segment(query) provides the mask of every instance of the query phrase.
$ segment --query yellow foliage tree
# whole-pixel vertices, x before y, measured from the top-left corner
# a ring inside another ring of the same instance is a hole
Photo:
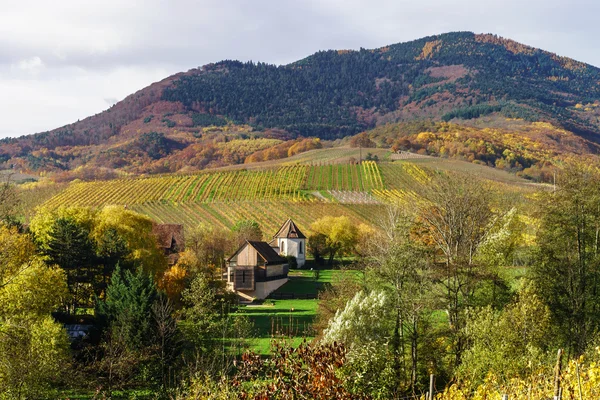
[[[98,213],[92,233],[93,237],[98,240],[106,230],[113,228],[124,239],[131,252],[132,261],[142,266],[145,270],[154,274],[163,274],[167,267],[167,261],[162,252],[157,245],[157,240],[152,231],[153,222],[150,218],[120,206],[106,206]]]
[[[337,253],[348,253],[354,251],[359,239],[359,228],[346,216],[332,217],[334,216],[325,216],[315,221],[309,228],[313,233],[314,244],[319,242],[319,236],[323,238],[325,243],[322,251],[329,255],[329,263],[331,264]],[[313,240],[309,238],[309,244]]]
[[[0,398],[43,398],[49,382],[57,378],[68,364],[68,339],[62,326],[53,320],[50,315],[64,300],[68,294],[65,274],[61,269],[49,268],[35,254],[33,244],[28,236],[6,227],[0,227]]]

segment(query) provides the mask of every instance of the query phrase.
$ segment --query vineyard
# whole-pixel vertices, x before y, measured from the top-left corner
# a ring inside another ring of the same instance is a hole
[[[244,219],[251,219],[258,222],[263,232],[271,234],[276,232],[287,218],[292,218],[303,226],[307,226],[319,218],[329,215],[347,215],[355,224],[365,223],[373,226],[381,217],[385,207],[380,204],[345,204],[321,202],[262,201],[255,202],[223,203],[193,203],[167,204],[159,202],[150,202],[130,207],[136,211],[142,213],[161,223],[176,223],[183,224],[186,228],[192,228],[197,226],[200,221],[216,226],[230,228],[238,221]]]
[[[315,201],[319,199],[309,194],[310,191],[342,191],[365,192],[384,188],[383,180],[378,164],[374,162],[364,162],[360,164],[306,165],[285,166],[266,170],[240,170],[188,175],[176,175],[94,182],[80,182],[71,184],[68,188],[44,204],[51,209],[65,204],[96,207],[110,204],[117,205],[135,205],[153,202],[180,203],[209,203],[280,200],[285,201]]]
[[[229,228],[242,219],[257,220],[265,232],[276,230],[281,221],[291,217],[306,225],[325,215],[347,215],[357,223],[376,223],[385,204],[390,203],[408,204],[416,202],[423,187],[430,181],[433,170],[420,163],[402,161],[377,163],[372,161],[360,163],[337,163],[317,165],[298,164],[292,165],[281,164],[267,169],[234,170],[181,175],[172,175],[90,182],[75,182],[43,204],[48,208],[57,208],[63,205],[98,207],[106,205],[125,205],[160,222],[180,223],[191,229],[202,221]]]

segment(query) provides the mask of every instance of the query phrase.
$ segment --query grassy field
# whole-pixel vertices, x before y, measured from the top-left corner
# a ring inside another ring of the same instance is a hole
[[[249,317],[253,322],[255,326],[257,337],[251,340],[251,349],[259,354],[270,355],[272,338],[284,337],[291,341],[291,344],[296,345],[305,339],[309,340],[314,337],[313,323],[316,316],[318,300],[314,299],[308,299],[272,300],[268,299],[261,303],[242,307],[239,312]],[[274,293],[317,294],[326,284],[331,283],[335,276],[343,271],[327,269],[328,270],[295,270],[290,272],[290,280]]]
[[[298,344],[304,339],[310,340],[315,336],[312,327],[316,312],[318,300],[302,300],[294,299],[292,300],[268,300],[261,304],[245,306],[240,312],[248,316],[254,324],[256,331],[256,337],[250,341],[251,350],[259,354],[266,355],[271,353],[271,343],[274,338],[282,337],[291,340],[292,344]]]

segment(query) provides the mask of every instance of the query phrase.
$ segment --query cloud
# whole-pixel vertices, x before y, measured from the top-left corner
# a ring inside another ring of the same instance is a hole
[[[36,56],[28,59],[24,59],[18,62],[16,66],[19,70],[24,71],[28,73],[36,75],[44,68],[44,64],[40,57]]]
[[[119,100],[120,99],[113,97],[109,97],[111,98],[104,98],[105,103],[106,103],[110,106],[111,106],[118,102]]]
[[[503,0],[369,0],[160,0],[62,0],[51,2],[39,0],[4,1],[0,15],[0,89],[10,90],[13,101],[4,92],[0,104],[3,114],[9,106],[0,135],[24,134],[54,128],[102,111],[108,104],[171,74],[224,59],[252,60],[283,64],[303,58],[319,50],[373,48],[449,31],[465,30],[494,33],[566,56],[600,66],[600,54],[596,51],[600,28],[595,19],[600,13],[600,2],[593,0]]]

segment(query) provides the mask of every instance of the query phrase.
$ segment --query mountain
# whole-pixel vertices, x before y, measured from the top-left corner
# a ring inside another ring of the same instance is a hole
[[[103,173],[110,177],[116,172],[139,173],[172,172],[241,163],[248,159],[265,160],[320,146],[317,141],[302,141],[303,136],[330,140],[344,138],[385,124],[427,120],[479,124],[485,116],[494,116],[493,121],[518,119],[527,122],[546,122],[581,141],[585,152],[596,153],[600,142],[600,69],[583,63],[493,35],[455,32],[373,49],[322,51],[286,66],[227,61],[211,64],[169,77],[130,96],[102,113],[52,131],[0,141],[0,161],[3,167],[36,172],[52,171],[56,176],[94,178]]]

